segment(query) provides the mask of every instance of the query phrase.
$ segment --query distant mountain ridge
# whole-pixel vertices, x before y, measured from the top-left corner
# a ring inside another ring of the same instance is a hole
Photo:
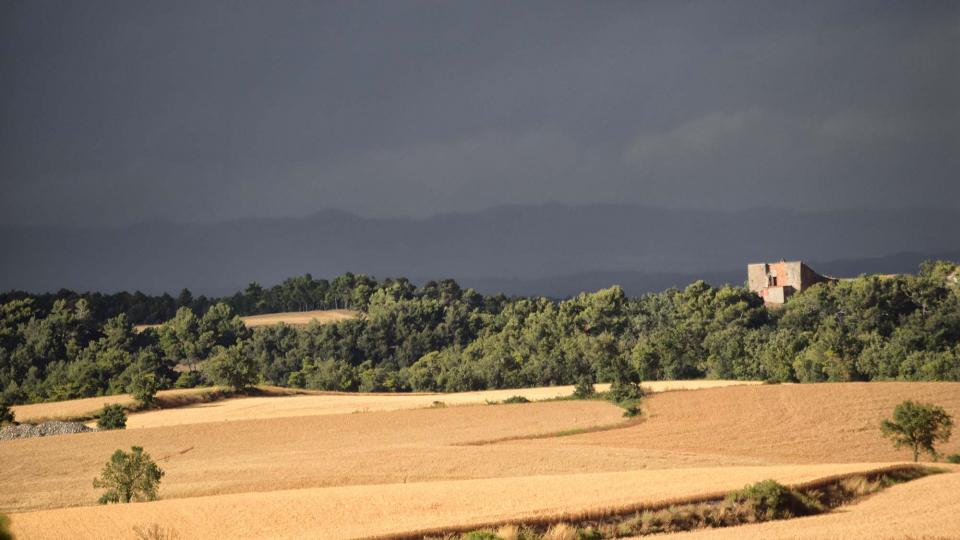
[[[570,297],[585,291],[593,291],[619,284],[630,295],[661,291],[671,288],[682,288],[700,279],[715,286],[727,284],[738,286],[745,285],[747,275],[745,263],[742,268],[698,273],[591,272],[564,276],[526,279],[510,279],[480,278],[464,280],[465,284],[483,292],[501,292],[520,295],[535,294],[556,298]],[[835,277],[856,277],[863,274],[887,274],[916,273],[920,264],[926,260],[941,260],[960,261],[960,250],[931,254],[901,253],[883,257],[822,262],[808,261],[809,265],[817,270]]]
[[[442,214],[427,218],[366,218],[340,211],[324,211],[305,218],[249,219],[203,224],[153,222],[127,227],[100,229],[53,227],[0,227],[0,290],[19,289],[37,292],[65,288],[80,290],[175,292],[186,286],[197,293],[226,294],[255,281],[270,285],[293,275],[331,276],[348,271],[385,277],[406,276],[419,281],[450,277],[482,291],[564,296],[619,282],[632,294],[683,285],[695,279],[742,284],[747,263],[787,258],[807,261],[820,272],[841,276],[863,273],[913,271],[923,258],[958,258],[960,241],[955,234],[960,211],[931,209],[806,212],[766,209],[732,212],[669,209],[629,205],[542,205],[497,207],[474,213]]]

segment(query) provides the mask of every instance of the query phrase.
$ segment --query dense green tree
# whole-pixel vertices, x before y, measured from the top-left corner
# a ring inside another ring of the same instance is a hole
[[[15,413],[5,401],[0,401],[0,425],[7,423],[11,423],[15,422]]]
[[[164,471],[158,467],[149,454],[143,451],[143,447],[133,446],[129,453],[119,449],[115,451],[98,478],[93,480],[93,487],[99,489],[107,489],[99,499],[99,504],[116,503],[128,503],[134,501],[148,501],[155,500],[161,479],[164,475]]]
[[[898,449],[905,446],[912,450],[914,461],[917,461],[921,451],[928,453],[936,459],[939,455],[934,446],[940,442],[947,442],[951,436],[952,418],[942,407],[908,400],[903,402],[896,406],[892,420],[884,420],[881,425],[882,434],[886,437],[891,439],[894,445]]]
[[[150,407],[154,405],[159,387],[156,375],[151,372],[139,372],[133,376],[127,390],[129,392],[145,407]]]
[[[241,391],[255,384],[259,378],[256,361],[246,353],[243,344],[237,344],[229,347],[217,347],[213,355],[204,363],[203,370],[204,375],[214,384],[227,386],[236,391]]]

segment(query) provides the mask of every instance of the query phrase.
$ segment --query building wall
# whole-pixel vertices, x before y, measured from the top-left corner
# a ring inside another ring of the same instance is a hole
[[[783,304],[791,294],[805,289],[817,283],[835,281],[833,278],[822,276],[800,261],[781,261],[772,263],[760,263],[748,264],[748,288],[762,297],[767,304]]]
[[[754,264],[748,264],[748,287],[750,290],[759,294],[760,291],[768,286],[767,269],[767,263],[756,263]]]

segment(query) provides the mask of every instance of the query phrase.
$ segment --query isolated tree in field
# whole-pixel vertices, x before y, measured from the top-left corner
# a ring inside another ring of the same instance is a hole
[[[97,427],[102,430],[107,430],[124,429],[126,422],[126,415],[121,405],[117,404],[113,405],[104,405],[97,422]]]
[[[227,386],[234,390],[239,391],[251,386],[258,381],[259,376],[258,367],[255,360],[245,351],[243,346],[239,344],[234,346],[218,348],[216,353],[204,363],[203,370],[206,376],[215,384]]]
[[[897,449],[905,446],[910,448],[913,452],[914,461],[918,461],[919,453],[923,451],[928,453],[936,459],[940,456],[935,449],[935,443],[948,441],[951,435],[952,419],[942,407],[908,400],[903,402],[895,407],[893,420],[884,420],[881,425],[881,429],[884,436],[891,439]]]
[[[99,498],[99,504],[116,503],[128,503],[132,501],[146,501],[156,499],[158,487],[164,472],[156,464],[148,453],[143,452],[143,447],[133,446],[130,453],[117,449],[101,473],[100,477],[94,479],[93,484],[95,488],[108,490]]]

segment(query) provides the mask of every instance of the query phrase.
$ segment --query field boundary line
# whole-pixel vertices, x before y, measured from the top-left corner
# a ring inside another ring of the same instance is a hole
[[[461,442],[451,444],[450,446],[482,446],[514,441],[543,439],[564,437],[590,433],[609,431],[628,428],[644,422],[646,418],[638,417],[634,417],[618,423],[595,426],[584,428],[577,428],[552,432],[528,435],[520,435],[490,439]]]

